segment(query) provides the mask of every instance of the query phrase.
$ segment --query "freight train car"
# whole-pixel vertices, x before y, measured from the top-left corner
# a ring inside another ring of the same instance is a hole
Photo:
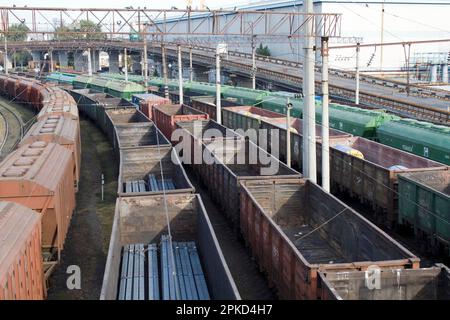
[[[320,294],[318,287],[318,272],[333,271],[366,270],[370,265],[388,269],[409,268],[419,268],[419,259],[374,225],[350,208],[309,180],[268,179],[263,181],[249,181],[241,185],[240,217],[241,229],[245,240],[252,252],[255,259],[267,276],[270,284],[275,287],[281,299],[317,299]]]
[[[203,156],[204,161],[192,163],[192,167],[208,190],[212,199],[220,205],[229,220],[236,230],[239,228],[239,183],[252,180],[261,180],[277,178],[291,178],[295,179],[300,178],[300,174],[287,166],[258,147],[250,141],[246,140],[241,136],[230,139],[225,139],[217,137],[215,139],[199,137],[192,134],[184,128],[189,142],[184,143],[194,146],[193,154],[197,153]]]
[[[435,171],[447,171],[448,167],[439,163],[387,146],[359,137],[351,137],[341,141],[330,141],[330,179],[333,190],[344,192],[370,206],[376,214],[376,220],[379,225],[390,227],[395,226],[398,220],[398,174],[412,172],[425,172],[429,174]],[[340,146],[348,147],[361,153],[363,157],[355,156]],[[321,145],[317,143],[317,163],[321,163]],[[321,167],[317,166],[320,174]]]
[[[419,240],[423,247],[428,248],[436,253],[444,251],[446,255],[450,255],[450,171],[441,171],[439,172],[429,172],[407,173],[399,174],[398,179],[399,207],[399,223],[406,226],[412,230],[416,238]]]
[[[20,142],[19,146],[30,144],[37,141],[43,141],[49,143],[55,143],[65,147],[66,148],[71,151],[73,157],[73,161],[75,165],[73,174],[74,174],[75,187],[78,191],[78,186],[80,173],[81,159],[81,145],[79,127],[79,121],[59,115],[48,115],[42,118],[29,129],[27,133]]]
[[[401,119],[403,120],[390,121],[382,124],[377,130],[377,138],[380,143],[394,147],[423,157],[449,165],[450,165],[450,128],[445,126],[435,125],[430,123],[422,122],[411,119]]]
[[[145,147],[120,149],[120,161],[118,185],[118,196],[125,197],[141,195],[167,194],[182,193],[193,193],[195,190],[188,178],[174,149],[170,147],[161,147],[151,148]]]
[[[149,94],[144,98],[142,98],[139,102],[139,108],[143,114],[144,113],[149,119],[153,119],[153,107],[161,105],[166,105],[171,104],[171,100],[158,96],[154,94]]]
[[[323,300],[450,300],[450,269],[440,263],[432,268],[414,269],[395,269],[391,270],[387,269],[363,271],[321,272],[319,274],[321,285],[321,294],[320,298]]]
[[[74,167],[72,152],[59,145],[42,141],[39,141],[24,145],[6,157],[0,165],[0,200],[19,203],[41,213],[42,217],[42,246],[46,250],[45,255],[50,258],[56,252],[59,260],[60,253],[63,248],[70,221],[75,208]]]
[[[147,196],[121,198],[117,200],[112,232],[100,300],[130,299],[154,300],[163,299],[198,299],[198,281],[204,278],[203,289],[207,291],[209,299],[238,300],[240,296],[223,255],[205,208],[199,195],[191,194]],[[199,265],[193,270],[188,262],[180,257],[174,247],[173,253],[176,266],[172,266],[166,255],[171,251],[161,251],[159,258],[156,251],[164,235],[168,233],[167,218],[170,222],[171,238],[172,243],[187,242],[194,242],[198,253],[201,273],[195,272]],[[126,246],[140,244],[149,249],[139,261],[147,262],[148,268],[140,272],[133,268],[133,261],[126,270],[122,256]],[[181,293],[167,295],[171,273],[164,272],[165,268],[159,266],[169,266],[169,270],[178,269],[181,263],[185,267],[176,280]],[[141,281],[127,281],[127,286],[122,286],[128,274],[134,275],[136,271]],[[188,292],[188,296],[183,296],[181,292]],[[188,291],[186,287],[193,289]],[[136,289],[140,294],[136,295]]]
[[[40,214],[22,205],[12,202],[0,201],[0,233],[1,237],[0,254],[0,300],[42,300],[45,296],[45,287],[42,260],[41,245],[41,219]]]
[[[208,114],[199,111],[195,109],[185,105],[162,105],[153,108],[153,120],[158,127],[161,131],[166,137],[170,142],[172,135],[173,131],[177,129],[177,122],[202,120],[206,120],[209,118]]]

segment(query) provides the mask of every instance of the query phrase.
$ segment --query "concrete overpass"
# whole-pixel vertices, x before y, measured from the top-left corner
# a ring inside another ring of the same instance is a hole
[[[408,96],[406,92],[406,84],[401,82],[387,80],[371,76],[363,75],[361,79],[360,100],[361,105],[376,108],[384,108],[399,115],[421,119],[437,123],[450,124],[450,95],[447,91],[439,90],[412,85]],[[79,54],[88,48],[96,49],[92,52],[106,51],[110,55],[111,71],[118,71],[115,67],[118,63],[119,55],[125,48],[139,60],[143,47],[143,42],[117,41],[104,40],[106,41],[47,41],[12,43],[8,46],[12,50],[28,50],[35,53],[42,53],[51,50],[57,52],[60,60],[69,51]],[[256,64],[257,68],[256,78],[261,82],[270,83],[282,88],[301,91],[302,79],[302,64],[297,62],[275,58],[257,56]],[[355,98],[355,90],[356,82],[354,73],[330,68],[330,95],[336,100],[341,100],[351,104]],[[229,52],[229,56],[222,64],[224,70],[248,78],[252,71],[252,55],[235,51]],[[182,59],[189,62],[189,50],[192,50],[192,56],[193,64],[207,68],[215,68],[215,54],[214,49],[205,47],[195,46],[190,49],[186,47],[182,48]],[[160,43],[149,42],[149,53],[159,57],[161,53]],[[166,50],[168,56],[176,62],[176,45],[167,43]],[[320,72],[316,69],[316,92],[320,92]],[[80,65],[75,67],[80,69]]]

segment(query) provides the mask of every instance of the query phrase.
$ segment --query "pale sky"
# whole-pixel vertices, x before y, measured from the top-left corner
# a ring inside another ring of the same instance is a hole
[[[100,8],[104,7],[115,8],[123,8],[128,6],[154,8],[159,9],[170,8],[173,6],[180,8],[186,7],[187,0],[150,1],[134,0],[113,0],[103,1],[81,0],[72,1],[42,0],[0,0],[0,5],[3,6],[13,6],[11,5],[21,6],[52,7],[88,8]],[[245,5],[245,4],[261,2],[260,0],[205,0],[205,4],[212,9],[213,8],[221,8],[232,7],[236,5]],[[192,0],[192,7],[199,6],[200,0]]]

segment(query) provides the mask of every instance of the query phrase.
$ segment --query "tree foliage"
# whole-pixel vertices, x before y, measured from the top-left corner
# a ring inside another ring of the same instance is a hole
[[[30,30],[29,29],[25,24],[14,24],[10,26],[9,25],[7,36],[6,35],[7,40],[12,42],[17,41],[17,42],[24,41],[27,39],[27,35]],[[1,40],[3,41],[3,36],[2,34]]]
[[[267,56],[271,56],[271,52],[267,45],[265,46],[264,47],[262,43],[259,44],[261,45],[257,48],[256,49],[256,54],[258,55]]]
[[[63,25],[55,29],[55,33],[56,31],[55,39],[60,40],[102,40],[106,39],[106,34],[103,34],[100,26],[93,22],[88,20],[80,20],[78,23],[70,25]],[[75,32],[71,35],[70,32]]]

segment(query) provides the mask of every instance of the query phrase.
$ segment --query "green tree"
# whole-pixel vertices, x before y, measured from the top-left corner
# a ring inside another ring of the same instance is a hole
[[[157,69],[155,68],[153,72],[153,77],[159,77],[159,75]]]
[[[6,36],[8,41],[24,41],[27,39],[27,35],[30,30],[29,29],[26,25],[22,24],[14,24],[10,26],[9,25],[7,36]],[[1,39],[3,42],[3,36],[2,34]]]
[[[106,34],[103,34],[100,26],[93,22],[88,20],[81,20],[74,25],[67,25],[69,26],[63,25],[55,29],[55,33],[56,31],[55,39],[62,40],[86,40],[84,39],[93,40],[103,40],[107,38]],[[74,34],[70,34],[70,32],[74,32]]]
[[[269,48],[267,47],[269,46],[263,46],[263,45],[261,42],[260,45],[257,49],[256,47],[256,54],[258,55],[267,56],[271,56],[271,52]]]
[[[23,66],[27,66],[29,61],[33,60],[32,59],[31,53],[27,51],[20,51],[22,52],[17,52],[12,55],[12,61],[16,63],[15,67]]]

